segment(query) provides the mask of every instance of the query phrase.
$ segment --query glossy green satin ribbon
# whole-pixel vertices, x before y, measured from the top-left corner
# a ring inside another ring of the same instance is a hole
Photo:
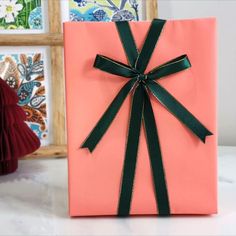
[[[213,134],[199,122],[192,114],[155,80],[182,71],[191,67],[191,65],[187,55],[183,55],[169,61],[164,64],[157,67],[145,74],[145,71],[158,41],[159,37],[166,22],[165,20],[154,19],[152,22],[141,52],[138,51],[128,22],[117,22],[116,24],[119,35],[129,63],[128,65],[98,54],[93,67],[112,74],[128,78],[130,80],[124,85],[82,145],[81,148],[87,148],[92,152],[107,130],[115,117],[127,96],[132,92],[132,104],[127,141],[120,196],[118,210],[118,216],[125,216],[129,215],[132,196],[140,135],[141,126],[143,121],[146,136],[153,178],[156,201],[159,215],[171,215],[166,181],[158,135],[154,114],[149,96],[153,94],[156,99],[162,104],[178,119],[200,139],[205,143],[206,136]]]

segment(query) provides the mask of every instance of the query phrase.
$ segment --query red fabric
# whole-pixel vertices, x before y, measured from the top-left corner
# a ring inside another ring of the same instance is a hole
[[[18,101],[17,94],[6,84],[7,83],[0,78],[0,175],[7,174],[13,172],[17,169],[18,162],[18,158],[35,151],[40,147],[40,142],[38,138],[33,131],[29,128],[25,122],[26,118],[26,114],[21,107],[17,105]]]

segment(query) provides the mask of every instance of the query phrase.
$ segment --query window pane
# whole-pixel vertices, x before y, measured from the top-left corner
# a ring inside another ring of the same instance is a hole
[[[4,33],[41,33],[45,31],[44,11],[47,4],[46,0],[0,0],[0,31]]]
[[[69,0],[69,12],[70,21],[117,21],[128,20],[130,21],[143,19],[142,0],[86,0]]]
[[[11,48],[7,49],[1,50],[0,57],[0,77],[7,82],[9,86],[13,88],[17,92],[19,99],[18,103],[23,109],[26,113],[27,119],[27,123],[29,126],[37,135],[40,138],[42,145],[48,145],[50,142],[49,115],[50,117],[49,104],[49,89],[47,57],[46,49],[31,49],[27,48],[23,49],[14,49]]]

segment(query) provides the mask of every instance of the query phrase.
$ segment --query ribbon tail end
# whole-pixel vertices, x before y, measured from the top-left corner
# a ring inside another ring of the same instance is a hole
[[[94,148],[89,146],[84,143],[84,145],[83,143],[80,147],[81,149],[85,149],[89,150],[90,153],[92,153],[94,149]]]
[[[205,134],[203,135],[205,136],[200,137],[201,140],[205,145],[206,141],[207,136],[211,136],[214,134],[208,130],[207,130]]]

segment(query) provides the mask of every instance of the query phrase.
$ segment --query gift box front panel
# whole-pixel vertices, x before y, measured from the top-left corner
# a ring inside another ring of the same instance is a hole
[[[69,179],[69,208],[71,216],[116,215],[118,206],[129,120],[132,94],[128,96],[114,120],[93,153],[79,147],[83,142],[105,111],[108,106],[128,79],[106,73],[93,67],[94,61],[98,53],[127,64],[127,60],[116,27],[114,23],[103,23],[81,22],[79,23],[65,23],[65,51],[67,106]],[[156,100],[151,95],[151,100],[155,116],[160,141],[171,210],[171,214],[212,214],[217,212],[217,199],[216,146],[217,140],[216,115],[216,25],[215,19],[173,20],[167,21],[148,66],[147,71],[180,55],[187,54],[193,67],[179,73],[160,79],[159,83],[165,88],[211,131],[214,135],[207,137],[205,144],[203,143]],[[156,204],[147,146],[143,128],[142,127],[139,145],[138,156],[130,215],[150,215],[158,213]],[[151,22],[132,22],[130,24],[137,46],[141,49]]]

